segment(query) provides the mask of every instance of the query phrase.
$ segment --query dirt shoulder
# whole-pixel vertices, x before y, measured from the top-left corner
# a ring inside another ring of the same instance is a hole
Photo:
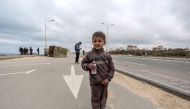
[[[115,75],[113,81],[115,83],[129,90],[135,94],[142,97],[146,98],[157,106],[161,109],[190,109],[190,101],[187,100],[172,94],[165,91],[156,87],[146,83],[127,76],[119,73],[115,73]]]

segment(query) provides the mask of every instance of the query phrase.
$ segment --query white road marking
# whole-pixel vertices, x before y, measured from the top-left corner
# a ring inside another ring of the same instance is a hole
[[[36,70],[37,69],[32,69],[34,70],[28,71],[24,74],[29,74]]]
[[[70,89],[75,98],[76,99],[77,99],[78,93],[83,79],[83,75],[75,75],[75,70],[73,64],[71,67],[71,75],[67,76],[62,75],[64,76],[63,77]]]
[[[32,70],[21,72],[9,73],[4,74],[0,74],[0,76],[15,75],[18,74],[30,74],[32,72],[36,70],[37,69],[32,69]]]
[[[1,66],[0,67],[11,67],[24,66],[37,65],[50,64],[50,62],[46,62],[48,63],[41,63],[33,64],[29,64],[17,65],[13,65]]]

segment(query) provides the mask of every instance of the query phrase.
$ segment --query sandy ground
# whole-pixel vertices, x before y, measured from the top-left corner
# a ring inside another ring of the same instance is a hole
[[[135,94],[148,99],[157,106],[160,108],[158,109],[190,109],[190,101],[187,100],[179,97],[156,87],[146,83],[127,76],[119,73],[115,73],[115,74],[114,78],[112,82],[113,82],[129,90]]]

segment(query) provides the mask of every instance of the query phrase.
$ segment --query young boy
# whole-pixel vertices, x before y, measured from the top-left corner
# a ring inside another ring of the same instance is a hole
[[[108,92],[107,90],[109,82],[110,82],[114,75],[115,70],[114,65],[112,61],[112,57],[106,52],[104,52],[103,46],[105,45],[106,41],[106,37],[104,33],[102,32],[95,32],[92,37],[92,41],[93,47],[92,51],[89,52],[83,59],[81,64],[82,68],[86,71],[89,71],[89,77],[91,89],[91,99],[92,109],[105,109],[106,105],[107,98]]]

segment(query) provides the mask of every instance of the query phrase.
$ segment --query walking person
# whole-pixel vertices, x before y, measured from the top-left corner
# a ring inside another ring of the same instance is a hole
[[[83,43],[79,42],[75,44],[75,54],[76,52],[75,64],[79,63],[78,61],[79,59],[81,47],[80,49],[80,45]]]
[[[39,48],[37,48],[37,52],[39,56]]]
[[[85,55],[85,51],[83,49],[82,53],[83,51],[83,57]]]
[[[26,54],[27,56],[29,51],[27,47],[26,46]]]
[[[30,53],[31,56],[33,54],[33,50],[31,46],[29,49]]]
[[[95,32],[92,37],[92,41],[93,47],[92,51],[88,52],[83,59],[81,63],[82,68],[86,71],[89,71],[89,77],[91,89],[91,101],[92,109],[105,109],[107,100],[108,92],[108,87],[109,83],[113,77],[114,75],[115,69],[113,61],[112,63],[112,58],[110,54],[104,51],[103,46],[105,45],[106,41],[106,37],[104,33],[102,32]]]
[[[26,48],[25,46],[23,50],[24,54],[25,56],[26,54]]]
[[[25,54],[24,53],[24,50],[22,46],[21,48],[21,55]]]
[[[20,55],[22,55],[22,49],[24,48],[20,47],[19,48]]]

